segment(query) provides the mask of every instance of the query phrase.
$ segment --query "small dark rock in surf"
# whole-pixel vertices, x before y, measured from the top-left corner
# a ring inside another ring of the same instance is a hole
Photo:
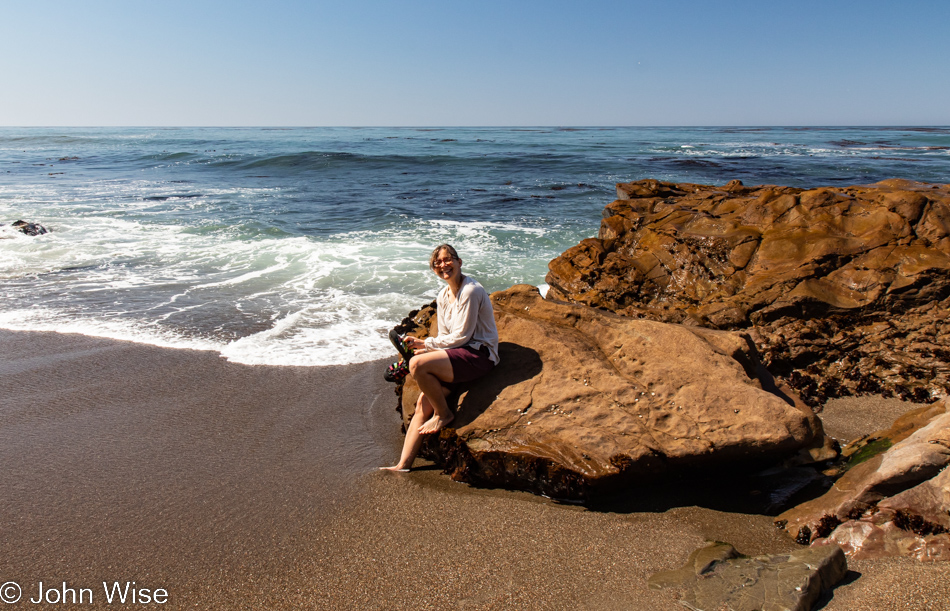
[[[37,223],[32,223],[21,220],[17,220],[11,225],[23,233],[30,236],[35,236],[48,233],[48,229]]]

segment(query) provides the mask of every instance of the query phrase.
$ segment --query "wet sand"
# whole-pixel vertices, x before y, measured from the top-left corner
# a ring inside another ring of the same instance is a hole
[[[516,492],[473,489],[424,466],[407,475],[376,471],[397,457],[401,440],[392,387],[381,380],[383,362],[324,368],[254,367],[230,364],[211,353],[173,350],[73,335],[0,331],[0,519],[0,581],[18,581],[28,602],[39,583],[93,589],[95,607],[108,608],[100,582],[135,581],[138,588],[168,590],[166,608],[265,609],[682,609],[670,592],[648,590],[645,579],[654,572],[680,566],[691,551],[708,539],[728,541],[747,554],[778,552],[796,546],[773,528],[771,517],[721,509],[721,503],[678,504],[660,501],[625,510],[595,511]],[[850,563],[853,574],[823,605],[824,609],[950,608],[950,566],[895,560]],[[861,401],[827,406],[828,429],[838,437],[868,426]],[[884,415],[904,408],[889,404],[872,408]]]

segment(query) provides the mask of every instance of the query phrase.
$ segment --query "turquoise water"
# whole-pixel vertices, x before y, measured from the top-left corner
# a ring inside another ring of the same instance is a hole
[[[518,283],[542,285],[548,261],[583,238],[596,235],[603,207],[614,198],[614,183],[645,178],[713,184],[739,179],[748,184],[780,184],[804,187],[869,183],[892,177],[950,183],[950,128],[291,128],[0,128],[0,224],[22,219],[42,223],[53,232],[34,238],[0,227],[0,328],[68,331],[182,348],[213,350],[233,361],[252,364],[311,365],[358,362],[392,355],[385,333],[411,309],[432,299],[440,286],[425,264],[432,246],[452,242],[464,257],[464,269],[493,291]]]

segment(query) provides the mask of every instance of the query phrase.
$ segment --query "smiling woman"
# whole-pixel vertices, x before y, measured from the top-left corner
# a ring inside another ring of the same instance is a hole
[[[422,391],[407,432],[400,460],[396,465],[384,469],[398,471],[409,471],[422,444],[422,435],[438,432],[454,419],[446,399],[456,385],[478,379],[492,370],[498,363],[498,337],[492,306],[487,291],[475,280],[462,274],[462,260],[455,249],[447,244],[441,244],[434,249],[430,258],[430,267],[447,285],[440,292],[437,298],[438,335],[424,340],[411,336],[405,338],[405,344],[416,352],[409,362],[410,372]]]

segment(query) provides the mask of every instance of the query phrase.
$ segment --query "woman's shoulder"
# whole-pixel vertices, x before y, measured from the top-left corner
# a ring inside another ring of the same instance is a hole
[[[460,292],[460,298],[472,304],[481,309],[487,306],[491,308],[491,303],[490,296],[486,289],[479,283],[473,279],[470,283],[466,283]]]
[[[481,284],[476,280],[470,276],[466,276],[459,292],[467,295],[478,294],[483,294],[487,295],[487,292]]]

